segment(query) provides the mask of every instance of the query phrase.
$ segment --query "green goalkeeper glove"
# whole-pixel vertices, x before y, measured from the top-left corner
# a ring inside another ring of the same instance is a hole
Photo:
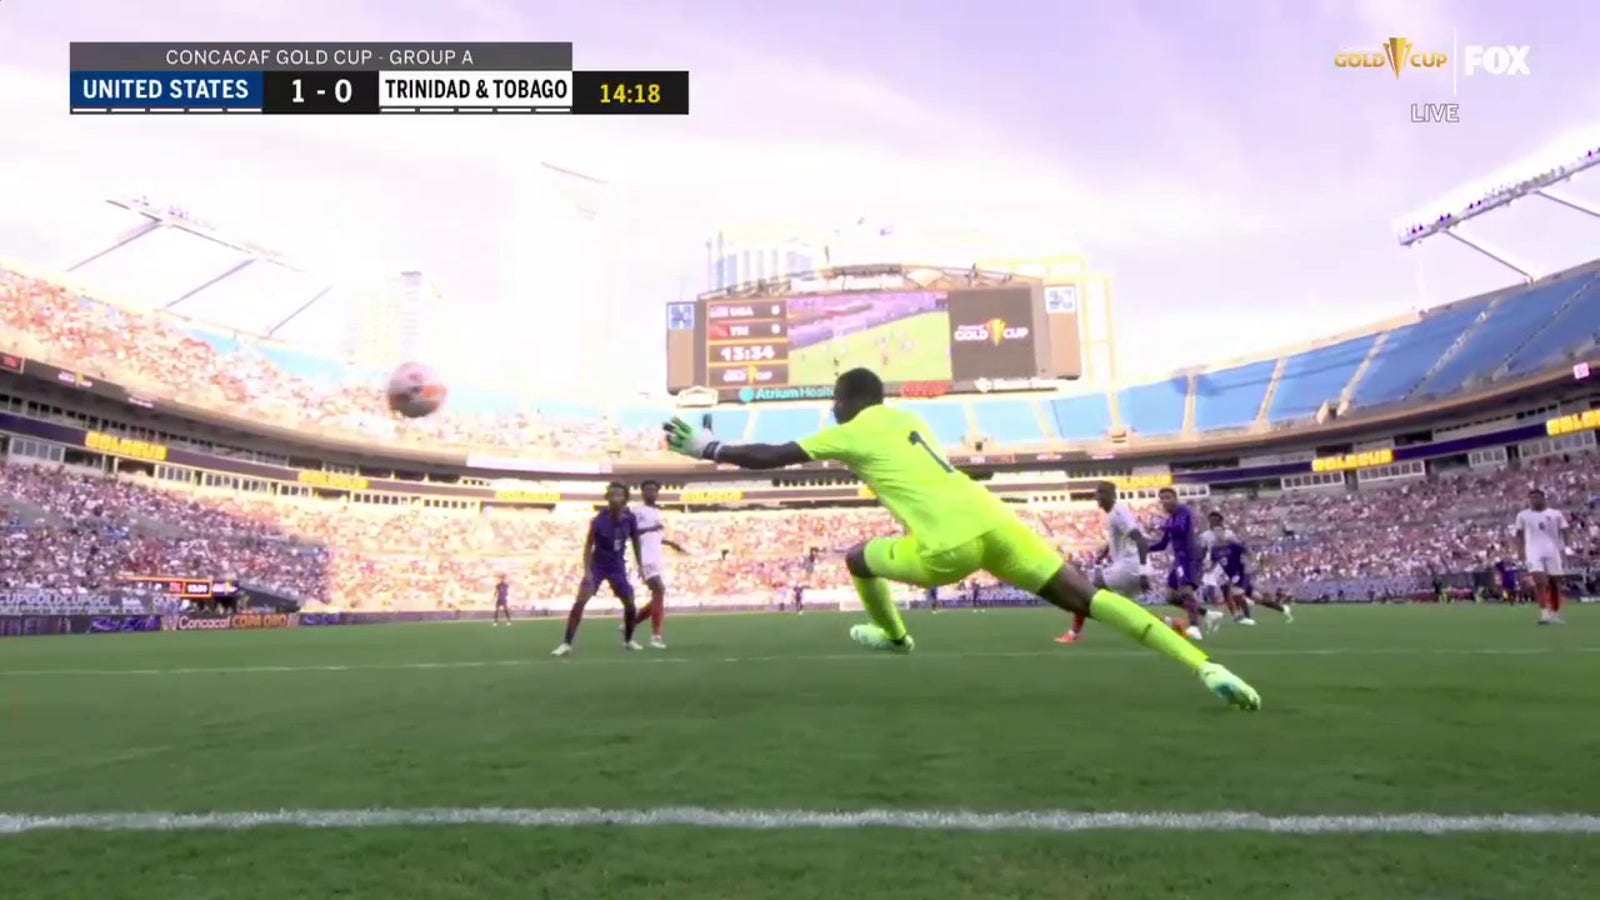
[[[720,443],[710,431],[693,426],[678,417],[662,425],[668,448],[673,452],[696,459],[715,459],[715,455]]]

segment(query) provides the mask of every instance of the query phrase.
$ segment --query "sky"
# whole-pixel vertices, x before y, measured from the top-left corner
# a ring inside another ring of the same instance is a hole
[[[1600,123],[1600,21],[1574,0],[1292,0],[1078,0],[751,4],[720,0],[519,3],[514,0],[250,0],[4,0],[0,15],[0,186],[18,209],[137,193],[180,204],[305,266],[330,271],[376,266],[422,269],[444,290],[450,313],[432,332],[431,362],[475,380],[499,373],[536,393],[657,388],[663,380],[662,305],[704,289],[706,239],[721,226],[783,221],[829,228],[864,217],[904,234],[963,227],[1024,247],[1081,251],[1112,278],[1124,379],[1139,380],[1192,364],[1250,355],[1509,284],[1516,276],[1446,238],[1403,250],[1394,239],[1397,216]],[[578,69],[690,69],[693,114],[682,118],[364,117],[330,118],[67,116],[65,98],[70,40],[206,42],[572,40]],[[1600,220],[1530,199],[1465,229],[1541,274],[1597,256]],[[1396,34],[1443,53],[1467,43],[1529,45],[1529,76],[1454,78],[1447,72],[1336,69],[1336,52],[1377,49]],[[602,223],[579,242],[556,214],[536,163],[545,161],[605,181]],[[301,315],[280,336],[309,344],[334,331],[337,309]],[[1413,124],[1411,103],[1459,102],[1459,124]],[[1600,205],[1600,175],[1564,187],[1571,196]]]

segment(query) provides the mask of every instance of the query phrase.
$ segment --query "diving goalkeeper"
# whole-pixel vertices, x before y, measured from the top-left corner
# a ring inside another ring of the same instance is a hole
[[[663,425],[670,449],[683,455],[756,470],[775,469],[815,460],[837,460],[862,479],[908,532],[905,536],[877,538],[851,548],[845,562],[872,623],[852,627],[851,638],[874,649],[908,652],[915,646],[891,597],[889,581],[931,587],[955,584],[980,569],[1016,586],[1031,591],[1069,613],[1087,616],[1187,666],[1215,695],[1244,710],[1260,709],[1258,692],[1134,602],[1108,590],[1097,590],[1086,576],[1062,560],[1053,549],[989,491],[952,466],[931,442],[931,431],[919,415],[884,405],[884,384],[874,372],[860,367],[839,375],[833,394],[833,412],[837,425],[787,444],[734,444],[718,440],[712,433],[676,419]]]

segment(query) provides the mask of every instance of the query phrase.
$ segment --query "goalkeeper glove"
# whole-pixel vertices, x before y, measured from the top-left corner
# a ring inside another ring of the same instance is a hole
[[[714,459],[721,442],[709,431],[693,426],[679,418],[675,418],[663,426],[668,448],[673,452],[696,459]]]

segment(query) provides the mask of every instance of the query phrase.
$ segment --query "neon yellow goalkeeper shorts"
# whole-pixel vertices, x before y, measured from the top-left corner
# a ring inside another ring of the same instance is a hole
[[[875,538],[866,545],[864,558],[872,574],[894,581],[926,587],[936,587],[954,584],[981,570],[1021,589],[1036,592],[1049,582],[1064,565],[1062,557],[1039,535],[1019,520],[996,528],[953,548],[933,553],[924,553],[915,535]]]

